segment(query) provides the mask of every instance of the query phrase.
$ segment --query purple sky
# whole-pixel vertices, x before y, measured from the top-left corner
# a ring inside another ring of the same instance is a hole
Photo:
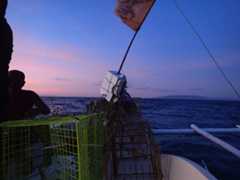
[[[9,0],[9,5],[7,16],[14,32],[14,54],[11,64],[11,69],[20,69],[26,73],[27,82],[26,89],[32,89],[42,95],[69,96],[99,96],[100,85],[106,71],[111,70],[117,70],[128,43],[133,33],[131,29],[124,25],[114,13],[115,1],[101,1],[97,0],[87,1],[71,0],[67,1],[61,0]],[[171,0],[162,0],[157,2],[137,38],[131,50],[123,71],[128,77],[129,92],[134,96],[149,97],[157,97],[169,95],[196,95],[214,97],[235,98],[234,94],[209,58],[206,52],[175,7]],[[204,39],[222,67],[238,90],[240,90],[240,29],[239,12],[240,0],[203,0],[199,1],[179,0],[180,5]]]

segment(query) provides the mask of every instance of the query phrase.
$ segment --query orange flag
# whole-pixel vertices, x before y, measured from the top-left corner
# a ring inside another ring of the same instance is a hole
[[[129,26],[129,27],[135,31],[137,31],[145,17],[155,0],[117,0],[117,5],[115,11],[117,16],[119,16],[123,22]]]

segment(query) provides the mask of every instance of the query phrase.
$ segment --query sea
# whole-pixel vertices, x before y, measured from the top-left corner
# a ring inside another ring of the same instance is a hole
[[[214,100],[203,100],[181,99],[167,99],[169,98],[150,99],[136,98],[135,100],[139,107],[145,120],[148,121],[152,129],[165,129],[190,128],[190,124],[195,124],[201,128],[233,128],[240,124],[240,101]],[[216,177],[220,180],[240,180],[240,159],[222,148],[197,134],[184,134],[172,135],[154,134],[155,141],[160,144],[161,149],[161,153],[173,154],[182,156],[192,160],[207,169]],[[49,106],[53,112],[53,114],[70,115],[84,114],[86,111],[86,105],[91,101],[98,98],[70,97],[43,97],[43,99]],[[240,133],[220,133],[215,135],[240,150]]]

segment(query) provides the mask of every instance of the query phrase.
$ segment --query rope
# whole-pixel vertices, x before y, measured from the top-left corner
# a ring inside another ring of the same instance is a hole
[[[193,32],[197,37],[198,38],[205,49],[210,58],[222,75],[225,80],[229,85],[232,89],[238,98],[240,99],[240,94],[229,78],[228,78],[226,74],[220,65],[217,61],[215,57],[208,47],[206,43],[201,36],[190,20],[185,14],[178,4],[177,0],[173,0],[174,4],[176,8],[183,17],[187,23],[190,27]]]

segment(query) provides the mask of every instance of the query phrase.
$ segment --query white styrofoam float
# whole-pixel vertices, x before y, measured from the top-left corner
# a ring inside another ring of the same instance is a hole
[[[126,76],[123,74],[119,73],[115,71],[108,71],[105,76],[103,81],[101,85],[100,94],[108,101],[112,101],[114,97],[116,102],[118,98],[121,94],[126,85]]]

